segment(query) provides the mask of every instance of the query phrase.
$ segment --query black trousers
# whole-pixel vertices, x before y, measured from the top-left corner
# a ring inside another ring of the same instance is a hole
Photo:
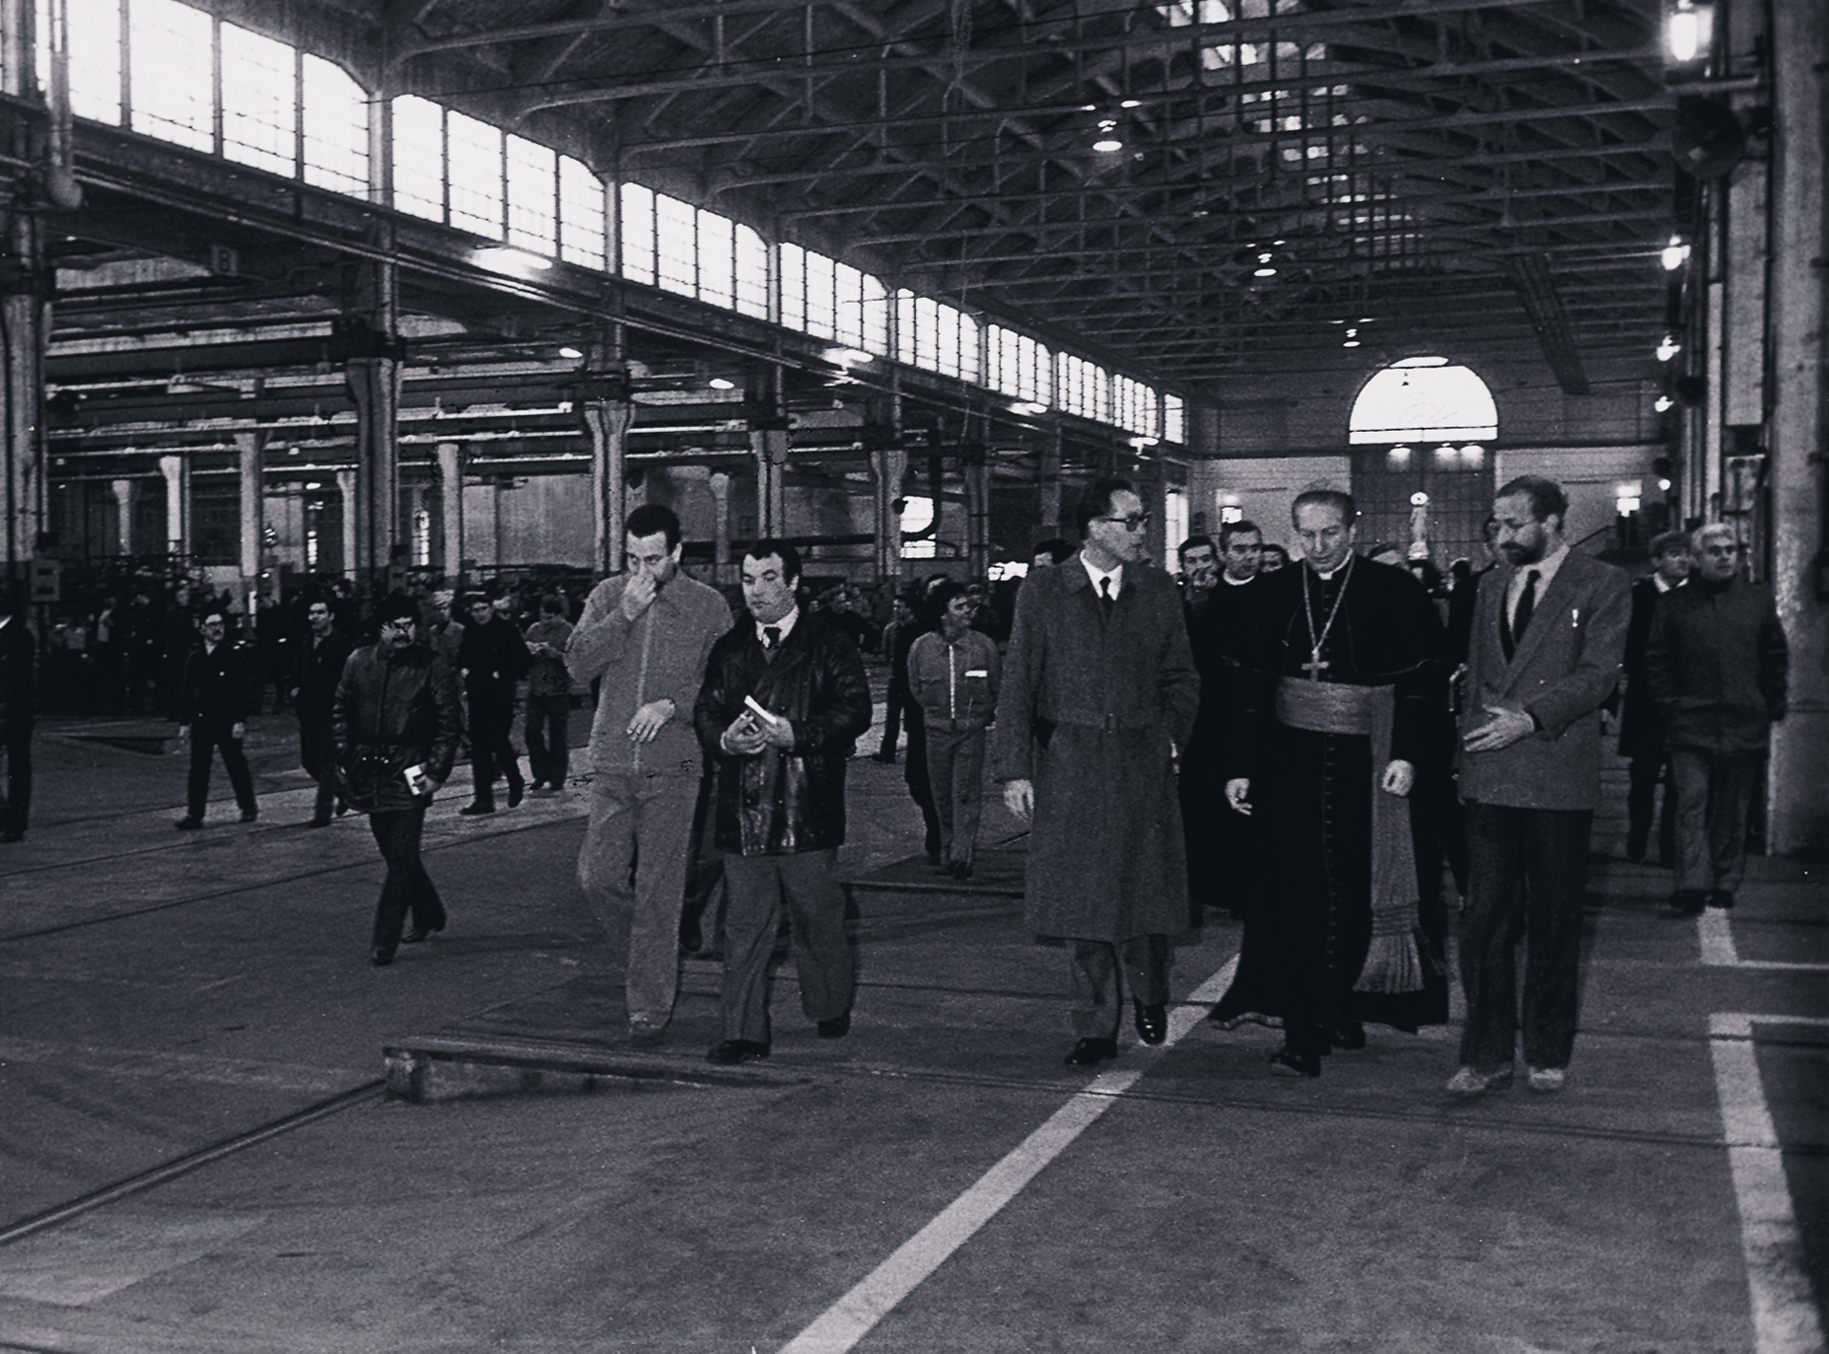
[[[421,861],[420,852],[426,806],[420,804],[408,809],[370,813],[370,827],[388,867],[374,918],[373,945],[391,952],[398,945],[409,911],[416,928],[442,930],[447,918],[442,901]]]
[[[0,832],[24,832],[27,826],[32,786],[32,725],[26,721],[21,721],[5,730],[3,735],[7,773],[7,782],[0,794]]]
[[[474,687],[470,692],[470,734],[475,802],[489,806],[494,804],[493,783],[499,768],[512,786],[523,780],[517,765],[518,755],[510,740],[514,703],[514,688],[510,683],[504,691],[493,683],[486,687]]]
[[[199,719],[190,726],[191,754],[188,779],[187,807],[190,817],[202,819],[205,813],[214,752],[219,749],[237,804],[245,815],[258,811],[250,771],[239,739],[232,737],[229,726],[213,725]]]

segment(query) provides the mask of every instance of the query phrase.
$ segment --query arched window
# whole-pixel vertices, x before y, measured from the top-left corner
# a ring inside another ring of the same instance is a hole
[[[1437,355],[1408,358],[1376,373],[1360,391],[1349,420],[1349,441],[1355,445],[1491,440],[1497,436],[1496,406],[1484,381],[1472,371]]]

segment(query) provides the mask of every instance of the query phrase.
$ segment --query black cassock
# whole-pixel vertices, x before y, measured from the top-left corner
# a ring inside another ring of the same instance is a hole
[[[1375,771],[1371,736],[1294,728],[1276,719],[1278,679],[1393,688],[1390,758],[1412,762],[1421,778],[1440,757],[1446,720],[1445,635],[1434,605],[1408,570],[1357,558],[1326,580],[1301,563],[1262,578],[1254,629],[1241,648],[1245,668],[1227,755],[1229,778],[1247,777],[1261,852],[1262,889],[1247,914],[1239,968],[1211,1018],[1222,1021],[1257,1015],[1281,1019],[1290,1049],[1325,1054],[1357,1022],[1378,1022],[1408,1031],[1447,1019],[1446,973],[1441,958],[1445,929],[1439,887],[1422,888],[1417,940],[1424,980],[1417,991],[1355,992],[1372,943],[1372,800]]]

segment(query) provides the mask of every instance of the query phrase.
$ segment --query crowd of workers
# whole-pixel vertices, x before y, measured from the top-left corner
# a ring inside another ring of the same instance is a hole
[[[849,1032],[855,969],[837,877],[848,761],[874,715],[862,652],[888,663],[886,719],[875,759],[892,763],[906,731],[905,779],[924,820],[927,863],[963,882],[973,875],[987,758],[1009,811],[1030,826],[1025,915],[1036,934],[1067,941],[1074,1066],[1116,1058],[1125,992],[1142,1043],[1163,1041],[1174,943],[1214,908],[1244,918],[1240,965],[1209,1019],[1224,1029],[1252,1020],[1284,1031],[1272,1073],[1315,1078],[1329,1052],[1364,1047],[1367,1022],[1409,1031],[1446,1020],[1449,897],[1461,913],[1460,977],[1469,1007],[1452,1094],[1477,1097],[1511,1082],[1520,1033],[1531,1088],[1560,1089],[1576,1037],[1581,921],[1604,716],[1616,713],[1630,774],[1628,854],[1649,852],[1657,786],[1666,787],[1659,855],[1676,867],[1673,916],[1733,905],[1769,726],[1785,712],[1787,650],[1770,591],[1745,580],[1731,527],[1659,536],[1642,581],[1570,548],[1561,487],[1527,475],[1500,488],[1487,529],[1490,563],[1433,577],[1356,547],[1357,507],[1348,493],[1317,486],[1290,507],[1302,558],[1287,565],[1248,520],[1181,543],[1178,578],[1153,567],[1143,551],[1149,515],[1126,481],[1095,482],[1077,512],[1080,542],[1041,542],[1019,593],[939,574],[871,602],[843,583],[812,593],[791,543],[759,540],[744,553],[737,599],[682,574],[680,524],[667,508],[645,504],[627,519],[627,569],[578,600],[550,591],[528,607],[511,589],[384,598],[361,645],[347,632],[348,600],[334,591],[302,594],[274,697],[297,712],[301,762],[318,786],[308,826],[364,812],[388,868],[369,945],[373,965],[445,928],[446,911],[418,850],[426,811],[469,743],[471,817],[538,795],[585,783],[591,810],[577,875],[623,965],[631,1043],[661,1042],[677,996],[681,935],[697,933],[707,858],[722,881],[723,1035],[710,1060],[737,1064],[770,1052],[767,970],[785,910],[804,1012],[825,1039]],[[213,760],[222,759],[243,821],[259,813],[242,744],[268,673],[219,599],[173,597],[196,636],[163,679],[190,758],[184,831],[203,826]],[[0,725],[7,761],[0,839],[19,841],[29,813],[35,641],[9,595],[0,605]],[[595,703],[586,775],[574,778],[567,729],[576,691],[587,686]],[[123,627],[97,625],[110,647],[175,630],[136,595]],[[126,660],[106,688],[125,708],[160,692],[155,672]],[[510,734],[523,682],[528,777]]]

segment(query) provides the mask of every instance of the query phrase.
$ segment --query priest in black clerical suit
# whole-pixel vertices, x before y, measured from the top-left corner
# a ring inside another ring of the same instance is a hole
[[[1238,973],[1209,1018],[1225,1027],[1254,1016],[1284,1027],[1285,1046],[1270,1060],[1273,1074],[1319,1076],[1321,1056],[1335,1047],[1360,1048],[1368,1019],[1409,1031],[1447,1019],[1446,982],[1439,956],[1443,918],[1421,919],[1407,799],[1420,763],[1441,745],[1430,733],[1440,718],[1445,636],[1432,601],[1407,569],[1373,563],[1353,553],[1355,502],[1342,491],[1313,488],[1296,497],[1291,513],[1306,556],[1301,565],[1258,579],[1254,627],[1243,644],[1238,714],[1227,751],[1227,797],[1237,812],[1252,814],[1263,849],[1263,893],[1248,914]]]

